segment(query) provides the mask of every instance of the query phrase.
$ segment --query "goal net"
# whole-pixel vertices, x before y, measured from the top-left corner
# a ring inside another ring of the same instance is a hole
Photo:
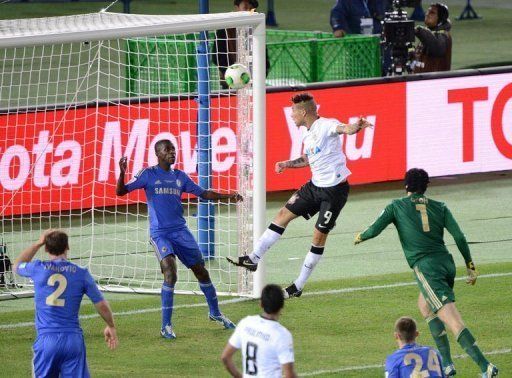
[[[265,28],[263,14],[244,12],[202,15],[132,15],[101,12],[74,16],[0,21],[0,298],[12,298],[31,292],[32,282],[10,274],[9,264],[48,227],[64,229],[70,234],[70,260],[88,268],[103,290],[138,292],[159,292],[162,280],[159,264],[149,240],[148,215],[144,191],[136,191],[122,198],[114,195],[121,156],[128,157],[127,181],[142,168],[157,164],[153,146],[160,139],[170,139],[177,149],[176,168],[184,171],[202,186],[223,193],[239,191],[245,200],[238,204],[225,201],[204,203],[193,196],[182,196],[187,225],[196,236],[212,279],[220,293],[258,296],[263,282],[263,268],[256,275],[248,274],[227,263],[225,256],[235,257],[251,250],[253,240],[264,231],[265,194],[264,137],[265,94],[264,81]],[[253,81],[242,90],[226,90],[221,76],[231,58],[248,67]],[[200,292],[193,273],[179,263],[177,292]],[[231,54],[229,59],[219,59],[220,54]]]

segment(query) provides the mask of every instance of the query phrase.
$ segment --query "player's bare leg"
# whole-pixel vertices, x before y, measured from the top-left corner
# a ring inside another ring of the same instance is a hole
[[[172,328],[172,323],[171,321],[173,308],[174,288],[177,281],[177,270],[176,259],[174,255],[170,255],[165,257],[160,261],[160,265],[164,280],[161,291],[162,315],[162,321],[161,336],[168,339],[175,339],[176,336]]]
[[[444,323],[439,318],[436,313],[434,314],[425,299],[421,291],[418,298],[418,307],[421,314],[427,323],[433,338],[442,357],[443,368],[444,372],[447,377],[454,376],[456,372],[451,355],[450,347],[448,337]]]
[[[222,324],[225,329],[231,329],[235,328],[235,324],[220,312],[217,295],[215,287],[211,281],[208,270],[205,267],[203,263],[199,263],[192,266],[190,268],[194,274],[198,281],[200,288],[205,296],[209,309],[209,319],[218,323]]]
[[[313,235],[311,248],[306,256],[298,278],[289,286],[285,290],[285,298],[296,297],[300,297],[303,289],[309,277],[320,260],[323,254],[328,234],[320,231],[315,228]]]
[[[292,220],[298,217],[297,215],[293,213],[285,207],[282,207],[278,212],[273,221],[258,240],[255,244],[253,252],[249,255],[239,256],[237,260],[234,260],[227,258],[229,262],[233,263],[235,265],[243,267],[251,271],[256,271],[258,262],[270,248],[272,246],[277,242],[284,232],[285,229]]]
[[[442,321],[446,324],[453,334],[457,336],[465,327],[465,325],[463,321],[460,313],[453,302],[451,302],[446,304],[438,311],[438,315]]]
[[[465,351],[475,362],[480,367],[482,374],[482,376],[488,378],[498,376],[498,369],[486,359],[477,345],[475,339],[469,330],[466,327],[459,312],[454,302],[451,302],[444,305],[438,312],[439,317],[448,327],[456,337],[457,341]]]

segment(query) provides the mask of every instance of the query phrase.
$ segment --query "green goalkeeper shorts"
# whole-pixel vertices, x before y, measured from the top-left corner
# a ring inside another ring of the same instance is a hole
[[[446,303],[455,302],[455,295],[453,289],[456,270],[453,258],[450,254],[443,253],[424,257],[417,261],[413,268],[415,277],[421,292],[434,313],[437,313]]]

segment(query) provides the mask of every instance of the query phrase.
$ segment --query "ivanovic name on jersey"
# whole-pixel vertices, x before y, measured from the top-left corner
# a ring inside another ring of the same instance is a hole
[[[49,261],[46,261],[42,263],[42,264],[45,270],[50,270],[54,272],[61,273],[63,272],[76,273],[77,269],[77,265],[56,265],[51,263],[53,262]]]

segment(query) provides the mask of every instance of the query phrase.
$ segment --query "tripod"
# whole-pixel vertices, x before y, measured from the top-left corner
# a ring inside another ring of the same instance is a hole
[[[479,19],[482,17],[478,16],[478,15],[471,5],[471,0],[467,0],[467,3],[461,14],[457,19],[458,20],[475,19]]]

